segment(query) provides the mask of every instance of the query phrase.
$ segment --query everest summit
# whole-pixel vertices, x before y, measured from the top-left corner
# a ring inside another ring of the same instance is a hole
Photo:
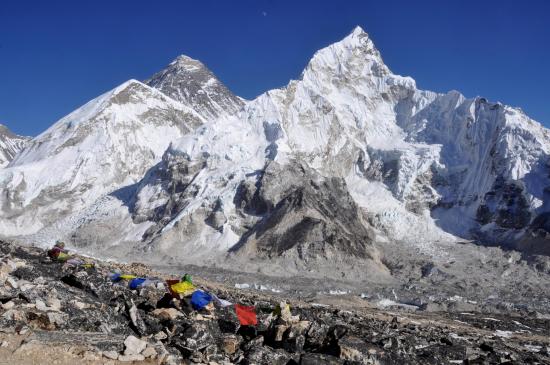
[[[0,235],[27,238],[44,245],[62,236],[81,248],[98,255],[107,247],[121,255],[138,255],[146,249],[152,256],[206,263],[217,258],[257,259],[284,263],[300,270],[352,262],[373,274],[388,274],[382,258],[384,242],[395,242],[431,255],[436,249],[433,242],[471,239],[550,255],[547,235],[550,231],[549,180],[550,132],[518,109],[478,98],[469,99],[454,90],[445,95],[417,89],[414,79],[392,74],[369,36],[359,26],[343,40],[316,52],[298,80],[290,81],[286,87],[266,92],[250,102],[235,96],[200,62],[182,55],[145,83],[130,81],[92,101],[60,120],[17,154],[7,169],[0,170]]]
[[[167,68],[152,76],[152,78],[145,82],[150,86],[156,88],[172,98],[192,107],[199,113],[208,119],[226,115],[235,114],[240,110],[244,103],[241,99],[229,91],[226,86],[222,84],[204,64],[185,55],[181,55],[175,60],[169,64]]]

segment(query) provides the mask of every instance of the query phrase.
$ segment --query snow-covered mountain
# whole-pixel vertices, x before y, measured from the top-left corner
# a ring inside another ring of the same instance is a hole
[[[116,189],[133,183],[142,177],[148,168],[156,164],[171,141],[189,132],[203,123],[203,119],[191,109],[161,93],[157,90],[135,80],[130,80],[86,104],[60,120],[46,131],[31,141],[0,174],[1,206],[0,232],[5,235],[13,235],[34,233],[64,217],[87,207],[98,198]]]
[[[8,128],[1,124],[0,125],[0,168],[6,167],[11,161],[18,152],[23,149],[26,144],[31,138],[27,137],[19,136],[11,132]]]
[[[534,217],[547,210],[543,189],[549,185],[547,159],[550,137],[549,131],[519,110],[480,98],[468,99],[455,91],[444,94],[418,90],[413,79],[392,74],[366,33],[357,27],[347,38],[316,53],[299,80],[291,82],[286,88],[269,91],[246,105],[244,110],[238,117],[221,119],[203,126],[195,133],[172,145],[159,168],[165,171],[179,169],[178,177],[185,176],[182,190],[172,195],[166,181],[157,177],[143,180],[137,195],[135,216],[142,220],[156,220],[157,240],[177,242],[182,239],[197,244],[228,248],[248,237],[242,227],[265,218],[264,214],[244,214],[234,199],[243,186],[263,185],[265,168],[273,161],[284,166],[299,161],[324,176],[343,178],[355,202],[363,209],[369,226],[375,229],[378,240],[395,240],[425,245],[428,251],[430,241],[464,238],[479,238],[488,242],[512,243],[525,233]],[[213,216],[222,217],[214,228],[203,224],[198,227],[196,221]],[[272,175],[280,186],[288,183],[278,175]],[[148,203],[155,200],[153,215]],[[164,204],[177,208],[166,211]],[[274,200],[271,205],[276,206],[282,200]],[[175,181],[172,171],[168,181]]]
[[[187,261],[234,252],[236,257],[267,257],[309,267],[326,263],[349,263],[350,256],[384,271],[375,242],[398,241],[429,253],[433,250],[432,242],[467,238],[546,253],[550,211],[548,203],[550,132],[518,109],[478,98],[469,99],[454,90],[445,95],[417,89],[414,79],[395,75],[389,70],[369,36],[359,26],[348,37],[315,53],[300,78],[247,102],[232,95],[200,62],[182,56],[147,82],[170,97],[137,82],[131,83],[149,96],[138,106],[151,105],[150,96],[165,101],[154,123],[147,123],[150,139],[111,145],[107,156],[115,156],[124,169],[121,175],[101,158],[83,160],[74,156],[98,156],[104,142],[98,142],[94,105],[75,112],[88,128],[75,135],[70,116],[63,119],[21,153],[2,175],[2,230],[13,235],[32,233],[44,240],[60,234],[70,237],[77,244],[98,251],[108,243],[122,252],[137,245]],[[158,132],[167,115],[179,114],[165,109],[183,112],[186,127],[175,132]],[[87,205],[58,206],[69,185],[73,199],[85,199]],[[108,111],[109,120],[116,120],[129,111],[117,105]],[[63,193],[56,173],[45,170],[64,165]],[[173,136],[168,147],[153,143],[167,133]],[[152,150],[149,160],[143,151],[136,157],[130,145]]]

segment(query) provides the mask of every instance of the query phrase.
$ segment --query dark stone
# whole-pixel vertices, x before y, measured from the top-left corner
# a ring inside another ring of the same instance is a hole
[[[217,321],[221,332],[226,333],[232,333],[234,334],[238,332],[240,328],[240,323],[234,309],[229,307],[224,308],[217,309]]]
[[[284,365],[288,364],[292,360],[294,360],[291,355],[283,350],[279,349],[276,350],[266,346],[260,347],[253,347],[250,351],[246,353],[243,363],[245,365],[267,364],[280,365]]]
[[[27,280],[28,281],[32,282],[41,275],[32,268],[28,267],[18,267],[13,273],[12,271],[12,275],[19,279]]]
[[[152,312],[155,308],[156,310],[156,305],[152,305],[151,303],[147,302],[142,302],[137,305],[137,307],[138,309],[143,311],[146,312]]]
[[[149,315],[145,315],[142,319],[145,326],[144,334],[149,335],[153,335],[164,330],[165,327],[161,321],[154,317]]]
[[[136,306],[131,302],[126,302],[126,307],[127,315],[130,320],[130,327],[140,336],[144,336],[148,333],[148,329],[144,321],[143,321],[142,317],[145,312],[138,310]]]
[[[313,322],[310,327],[307,333],[305,346],[308,350],[313,352],[321,350],[325,342],[325,340],[328,334],[329,327],[323,324],[317,322]]]
[[[182,335],[184,339],[184,343],[185,347],[194,351],[201,350],[205,348],[209,345],[214,343],[214,334],[213,327],[210,323],[200,322],[196,322],[186,329]]]
[[[483,351],[488,352],[493,352],[494,350],[493,346],[485,342],[481,344],[480,344],[479,348]]]
[[[257,337],[258,331],[257,333],[257,328],[253,326],[241,326],[238,331],[237,333],[247,340],[249,340]]]
[[[222,352],[227,354],[230,355],[234,355],[238,351],[242,341],[242,337],[233,335],[229,334],[231,335],[223,335],[219,343],[219,347]]]
[[[81,290],[85,290],[86,289],[86,285],[81,282],[77,277],[71,274],[63,277],[61,279],[62,282],[68,285],[76,288]]]
[[[283,342],[283,348],[287,351],[291,353],[302,353],[305,345],[305,336],[301,335],[298,335],[298,336],[290,338],[285,339]]]
[[[174,307],[173,302],[172,304],[173,299],[172,295],[170,293],[166,293],[161,297],[163,298],[159,299],[156,305],[156,308],[170,308]]]
[[[341,365],[345,364],[345,361],[336,357],[329,355],[313,353],[308,353],[301,356],[300,365]]]
[[[369,349],[365,341],[359,338],[352,336],[346,336],[338,340],[338,353],[340,358],[349,361],[355,361],[361,363],[366,363],[370,357],[369,353]]]
[[[329,337],[333,340],[338,340],[348,333],[349,329],[348,327],[341,325],[336,325],[332,327],[331,327],[328,332]]]
[[[14,299],[18,298],[18,295],[14,294],[2,294],[4,295],[0,295],[0,303],[3,304],[8,302]]]
[[[85,284],[78,278],[73,274],[68,274],[70,275],[63,276],[60,280],[64,283],[70,286],[84,291],[93,296],[97,298],[99,296],[95,290],[91,287],[91,283],[89,282]]]
[[[255,347],[259,347],[264,345],[264,337],[262,336],[257,336],[257,337],[245,343],[242,348],[243,348],[244,351],[249,351]]]

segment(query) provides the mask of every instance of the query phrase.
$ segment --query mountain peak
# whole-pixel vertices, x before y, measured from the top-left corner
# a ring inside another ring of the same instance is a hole
[[[351,73],[355,73],[355,76],[359,76],[366,69],[371,69],[371,65],[377,65],[374,69],[377,75],[386,75],[391,73],[384,63],[380,53],[369,36],[360,26],[356,26],[346,37],[316,52],[308,64],[302,75],[303,78],[317,79],[326,77],[329,83],[332,75],[339,74],[347,74],[351,77]]]
[[[180,55],[170,63],[168,67],[172,67],[183,70],[189,72],[197,72],[203,69],[206,69],[206,66],[200,61],[183,54]]]
[[[9,129],[4,125],[1,122],[0,124],[0,133],[10,133]]]
[[[234,114],[240,110],[243,104],[242,100],[236,96],[222,83],[217,78],[203,63],[188,56],[184,55],[180,55],[163,70],[157,73],[145,82],[147,85],[159,90],[170,97],[181,102],[197,111],[200,115],[207,119],[216,118],[223,114]]]
[[[141,86],[146,87],[148,86],[139,81],[134,79],[131,79],[124,82],[116,87],[111,91],[112,95],[116,95],[124,91],[133,86]]]
[[[361,26],[357,25],[352,31],[350,34],[350,36],[352,36],[367,35],[367,34],[363,29]]]
[[[333,45],[341,45],[351,49],[356,48],[362,48],[374,51],[380,56],[373,42],[367,33],[360,26],[356,26],[351,33],[339,42],[337,42]]]
[[[182,55],[177,56],[175,60],[171,63],[178,62],[200,62],[198,60],[184,54],[180,54]]]
[[[0,136],[12,138],[17,139],[26,140],[30,139],[30,137],[17,135],[17,134],[13,132],[5,125],[1,123],[0,124]]]

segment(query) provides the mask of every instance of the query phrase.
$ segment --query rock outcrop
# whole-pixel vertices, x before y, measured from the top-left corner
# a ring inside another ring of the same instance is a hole
[[[348,192],[345,181],[338,178],[324,178],[309,167],[298,162],[292,162],[283,166],[273,162],[268,164],[264,170],[259,173],[255,184],[243,181],[237,190],[234,202],[242,214],[259,217],[257,221],[243,236],[233,251],[246,251],[250,256],[271,257],[285,255],[295,255],[305,261],[318,258],[331,259],[348,256],[364,259],[372,259],[377,256],[373,247],[374,234],[369,230],[367,222],[362,218],[362,213]]]

